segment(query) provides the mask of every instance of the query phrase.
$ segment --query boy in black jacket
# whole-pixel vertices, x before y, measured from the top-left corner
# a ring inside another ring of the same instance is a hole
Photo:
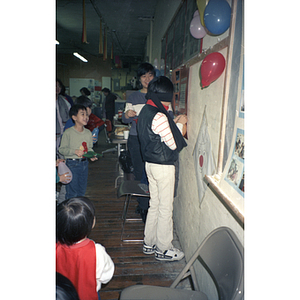
[[[146,171],[149,183],[150,199],[150,206],[145,224],[143,252],[146,254],[155,254],[156,260],[172,261],[179,260],[184,257],[184,253],[178,249],[174,248],[172,244],[173,236],[173,217],[172,219],[175,178],[175,168],[174,163],[178,160],[178,156],[181,149],[187,145],[182,135],[182,131],[183,125],[187,123],[187,117],[184,115],[179,115],[173,121],[167,111],[169,105],[173,97],[173,84],[167,77],[161,76],[153,79],[149,84],[146,97],[148,101],[141,111],[139,117],[137,124],[137,131],[141,146],[141,151],[143,158],[146,163]]]

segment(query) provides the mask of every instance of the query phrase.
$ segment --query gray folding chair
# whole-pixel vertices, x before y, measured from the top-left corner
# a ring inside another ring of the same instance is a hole
[[[123,222],[122,226],[121,237],[121,241],[126,242],[141,242],[143,241],[143,237],[140,239],[123,239],[123,236],[126,222],[131,222],[142,221],[142,219],[140,218],[127,218],[127,215],[129,204],[131,200],[132,196],[146,197],[150,197],[149,194],[148,194],[139,187],[140,181],[130,180],[126,180],[121,182],[117,192],[117,197],[120,198],[120,197],[125,195],[126,196],[124,204],[123,212],[122,217]]]
[[[198,259],[208,272],[214,281],[218,294],[220,300],[240,300],[244,298],[244,270],[243,247],[234,233],[230,228],[224,227],[219,227],[211,232],[204,240],[181,272],[177,277],[170,287],[163,287],[144,285],[136,285],[125,288],[121,293],[120,300],[128,300],[139,299],[148,300],[169,299],[176,300],[191,299],[208,300],[208,298],[203,292],[199,291],[199,287],[196,278],[193,266],[194,262]],[[194,290],[175,289],[179,282],[190,275],[193,283]]]

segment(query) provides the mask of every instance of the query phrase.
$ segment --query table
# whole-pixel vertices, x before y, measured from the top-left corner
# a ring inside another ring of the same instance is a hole
[[[129,125],[122,122],[122,119],[120,118],[116,119],[114,116],[113,121],[113,125],[116,127],[128,127],[129,129]]]
[[[114,134],[112,134],[110,138],[113,144],[117,144],[118,159],[120,157],[121,149],[121,145],[124,143],[127,151],[127,139],[123,139],[125,138],[123,136],[119,136]],[[124,173],[119,164],[119,162],[118,161],[119,171],[119,175],[115,180],[115,188],[117,187],[117,183],[118,179],[124,177]]]
[[[110,138],[113,144],[117,144],[118,158],[120,155],[121,149],[121,145],[124,144],[126,148],[127,151],[127,139],[126,139],[122,136],[117,136],[119,135],[112,134]]]

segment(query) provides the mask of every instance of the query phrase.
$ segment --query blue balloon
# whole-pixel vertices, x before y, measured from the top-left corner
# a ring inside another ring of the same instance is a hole
[[[229,4],[226,0],[210,0],[207,5],[204,12],[204,20],[205,26],[211,34],[218,35],[222,34],[223,33],[228,29],[230,25],[231,13],[231,8]]]

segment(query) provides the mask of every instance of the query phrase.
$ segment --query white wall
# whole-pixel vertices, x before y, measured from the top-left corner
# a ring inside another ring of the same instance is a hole
[[[201,90],[199,76],[199,70],[201,61],[190,68],[189,94],[188,99],[188,134],[187,147],[180,153],[180,172],[178,194],[174,202],[174,224],[182,246],[187,258],[191,257],[193,253],[207,235],[214,229],[221,226],[228,226],[235,232],[243,245],[243,229],[232,216],[210,189],[207,189],[202,203],[200,208],[199,202],[195,169],[192,153],[197,139],[198,132],[200,127],[205,105],[209,133],[212,145],[213,154],[216,162],[218,155],[222,102],[225,72],[214,82],[208,88]],[[210,281],[208,276],[205,271],[201,271],[199,284],[203,291],[209,295],[211,295],[211,299],[215,299],[214,284]],[[220,51],[226,58],[227,53],[226,49]]]

